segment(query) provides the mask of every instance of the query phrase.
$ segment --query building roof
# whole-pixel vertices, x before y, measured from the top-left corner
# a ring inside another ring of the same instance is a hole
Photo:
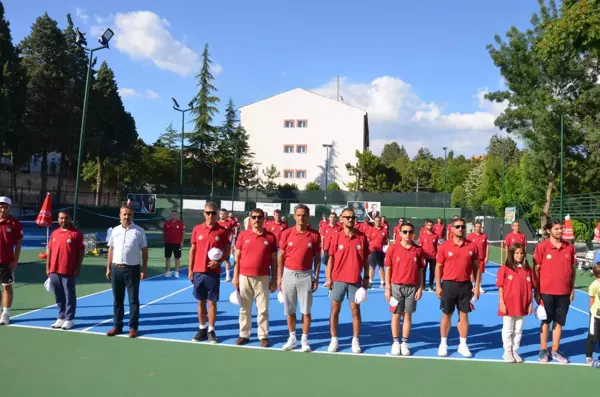
[[[324,98],[337,103],[357,109],[358,109],[366,113],[366,110],[356,106],[348,104],[342,101],[338,101],[334,99],[328,97],[308,90],[301,88],[297,88],[280,93],[271,96],[242,106],[238,108],[240,110],[244,108],[255,104],[260,102],[265,101],[280,95],[299,90],[305,92]]]

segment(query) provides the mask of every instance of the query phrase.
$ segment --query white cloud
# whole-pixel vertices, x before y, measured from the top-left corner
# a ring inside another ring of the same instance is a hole
[[[85,10],[80,8],[76,8],[75,13],[76,11],[76,16],[80,19],[85,23],[87,24],[89,20],[89,17]]]
[[[169,31],[171,26],[167,20],[150,11],[135,11],[127,13],[118,13],[113,17],[105,18],[95,17],[97,24],[110,22],[111,27],[114,31],[113,46],[122,52],[127,54],[136,61],[149,61],[159,68],[176,73],[182,76],[187,76],[196,72],[200,66],[200,55],[180,41],[175,39]],[[107,26],[94,26],[91,31],[96,34],[101,34]],[[215,63],[212,70],[215,75],[222,73],[223,67]]]
[[[122,98],[133,98],[152,99],[152,100],[156,99],[160,99],[160,95],[156,92],[150,89],[147,89],[143,92],[138,92],[134,89],[130,88],[120,88],[119,93]]]
[[[211,74],[215,77],[219,75],[223,72],[223,70],[222,66],[216,63],[213,63],[211,67]]]

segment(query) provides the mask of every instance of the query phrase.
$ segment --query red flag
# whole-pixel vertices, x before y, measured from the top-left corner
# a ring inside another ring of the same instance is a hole
[[[48,192],[47,195],[43,203],[40,211],[36,219],[35,223],[43,227],[48,227],[52,225],[52,214],[51,197]]]
[[[572,222],[569,214],[565,218],[563,228],[563,232],[562,239],[565,240],[569,241],[575,239],[574,234]]]

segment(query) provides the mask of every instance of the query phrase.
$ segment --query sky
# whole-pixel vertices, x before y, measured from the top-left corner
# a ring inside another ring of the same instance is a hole
[[[269,0],[192,1],[122,0],[3,0],[15,44],[27,36],[36,18],[46,12],[64,28],[67,13],[71,13],[75,23],[87,36],[90,46],[108,26],[115,32],[109,49],[96,52],[99,62],[106,61],[114,71],[125,107],[135,118],[139,135],[148,143],[153,143],[171,122],[179,130],[182,116],[172,108],[172,96],[183,106],[197,94],[196,75],[199,71],[204,44],[209,43],[220,111],[214,122],[221,124],[225,107],[229,99],[238,107],[296,88],[304,88],[336,99],[337,76],[343,101],[368,110],[371,145],[374,154],[380,154],[384,144],[395,141],[404,146],[412,157],[420,147],[427,147],[436,156],[442,155],[444,145],[457,154],[468,156],[484,154],[490,137],[499,131],[493,124],[506,105],[485,101],[484,93],[504,89],[502,78],[485,47],[493,43],[495,33],[503,36],[510,27],[527,28],[532,14],[538,10],[537,0],[429,0],[411,1],[305,0],[301,1]],[[194,126],[187,123],[186,132]]]

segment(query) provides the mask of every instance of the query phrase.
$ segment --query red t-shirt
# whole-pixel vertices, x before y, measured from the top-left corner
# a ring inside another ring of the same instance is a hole
[[[537,245],[534,252],[534,263],[540,266],[539,273],[539,289],[541,294],[556,295],[569,295],[572,291],[571,282],[576,261],[575,252],[573,245],[563,240],[559,249],[552,244],[550,239],[546,239]]]
[[[421,247],[413,243],[409,248],[403,247],[399,241],[391,246],[387,250],[384,262],[384,266],[391,267],[391,283],[395,284],[410,285],[415,285],[420,286],[420,270],[424,267],[423,254]]]
[[[448,225],[447,228],[448,235],[448,239],[452,239],[453,237],[453,228],[454,228],[452,223]]]
[[[369,230],[366,235],[369,241],[369,248],[370,252],[383,252],[383,246],[388,243],[388,239],[386,231],[383,227],[380,230],[373,226]]]
[[[422,248],[423,254],[424,259],[435,259],[437,254],[438,248],[439,238],[434,232],[430,233],[425,231],[420,234],[418,241]]]
[[[284,267],[296,271],[304,271],[312,269],[315,255],[321,251],[321,239],[319,233],[313,229],[309,229],[303,232],[298,231],[295,226],[294,227],[284,230],[279,241],[279,248],[284,261]]]
[[[14,252],[15,245],[23,238],[23,230],[20,222],[11,216],[5,219],[0,219],[0,264],[8,265],[15,259]]]
[[[467,240],[472,241],[477,246],[479,253],[479,257],[480,261],[485,260],[487,252],[488,242],[488,238],[485,233],[479,234],[472,232],[467,236]]]
[[[532,269],[526,270],[522,267],[516,267],[514,271],[506,266],[501,266],[497,276],[496,286],[503,289],[503,297],[507,311],[507,315],[498,311],[498,316],[517,316],[519,317],[527,315],[530,306],[532,302],[532,290],[534,287],[534,279]]]
[[[393,239],[396,240],[396,241],[401,239],[400,232],[401,225],[399,224],[395,226],[393,230]]]
[[[366,237],[362,232],[355,230],[351,237],[344,232],[337,233],[330,241],[329,254],[334,256],[332,278],[333,281],[342,282],[353,284],[361,282],[366,260],[369,255],[368,241]]]
[[[519,243],[523,245],[526,250],[527,244],[527,240],[525,234],[524,234],[520,232],[516,233],[515,232],[512,232],[508,233],[505,239],[505,244],[506,248],[510,248],[511,245],[515,243]]]
[[[333,226],[332,226],[328,224],[322,229],[321,233],[322,239],[322,248],[325,252],[329,250],[329,243],[333,235],[343,230],[343,227],[340,227],[337,223]]]
[[[258,234],[251,230],[246,230],[241,232],[236,242],[235,247],[240,252],[239,269],[241,275],[252,277],[253,276],[270,276],[271,262],[272,256],[277,250],[276,238],[274,234],[268,231],[264,230],[262,234]]]
[[[232,241],[234,230],[233,224],[230,219],[220,220],[220,219],[216,222],[225,228],[226,229],[227,229],[229,237],[228,236],[229,241]]]
[[[445,225],[436,223],[436,224],[433,225],[433,231],[438,237],[438,242],[439,240],[440,239],[444,239],[445,236],[443,235],[444,230],[444,226]]]
[[[270,221],[267,228],[267,226],[264,226],[264,228],[275,235],[277,242],[280,238],[282,233],[287,227],[284,223],[277,223],[274,221]]]
[[[48,248],[50,249],[50,272],[70,276],[74,276],[78,263],[78,257],[81,250],[84,249],[83,234],[73,226],[70,230],[63,230],[59,228],[53,231],[49,238]]]
[[[183,236],[185,232],[185,227],[184,223],[180,220],[166,220],[163,225],[164,241],[165,244],[181,244]]]
[[[476,245],[472,242],[466,239],[462,241],[460,245],[456,244],[453,239],[446,241],[439,246],[436,261],[443,265],[443,269],[442,280],[447,281],[465,282],[470,281],[470,277],[473,272],[473,261],[479,260],[479,253]]]
[[[192,232],[191,243],[195,250],[194,257],[194,261],[192,265],[192,272],[211,273],[221,274],[221,269],[220,265],[214,269],[208,269],[207,265],[209,261],[208,255],[209,249],[216,248],[223,250],[223,258],[219,261],[220,263],[224,260],[229,260],[229,231],[217,223],[213,227],[209,227],[205,222],[194,227]]]

